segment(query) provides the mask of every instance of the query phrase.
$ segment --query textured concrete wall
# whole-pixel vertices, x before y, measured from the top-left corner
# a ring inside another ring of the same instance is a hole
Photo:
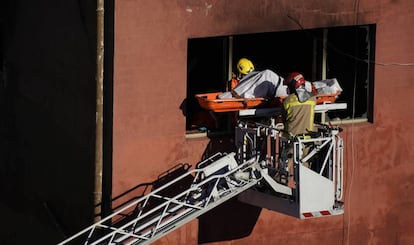
[[[187,38],[301,29],[288,15],[299,21],[304,28],[310,28],[377,23],[374,105],[374,123],[363,123],[344,125],[345,153],[345,208],[344,216],[302,221],[266,210],[262,210],[251,234],[237,240],[217,242],[224,244],[414,244],[414,212],[410,209],[414,208],[414,148],[409,138],[414,135],[413,116],[414,107],[410,100],[414,90],[411,85],[414,74],[414,52],[412,48],[414,41],[414,2],[410,0],[314,1],[262,0],[253,1],[241,0],[234,1],[218,0],[201,1],[191,0],[160,0],[142,1],[120,0],[115,5],[114,103],[113,144],[113,196],[117,195],[138,184],[154,180],[161,173],[180,162],[197,163],[209,142],[209,138],[185,139],[185,118],[179,108],[186,95],[186,72]],[[199,233],[197,219],[160,240],[155,244],[197,244]]]

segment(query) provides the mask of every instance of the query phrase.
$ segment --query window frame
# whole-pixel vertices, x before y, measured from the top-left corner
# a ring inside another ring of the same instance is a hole
[[[374,94],[375,54],[375,48],[376,24],[336,27],[330,27],[306,30],[300,30],[266,33],[258,33],[201,38],[206,40],[210,38],[217,38],[222,40],[223,45],[220,51],[222,60],[219,63],[225,67],[220,74],[223,85],[220,91],[225,91],[227,87],[226,82],[230,80],[232,76],[233,70],[238,59],[245,55],[240,52],[241,48],[237,45],[245,37],[248,43],[249,38],[253,39],[259,36],[263,39],[267,35],[273,35],[273,38],[280,36],[286,35],[286,37],[304,34],[311,37],[307,41],[312,40],[312,44],[306,44],[312,46],[311,55],[310,59],[312,64],[307,73],[311,81],[321,80],[330,78],[330,66],[332,61],[330,56],[334,51],[335,43],[332,43],[333,39],[330,39],[330,32],[340,31],[349,32],[355,31],[357,36],[362,29],[366,31],[366,42],[355,40],[354,54],[338,50],[339,56],[343,56],[355,61],[355,65],[354,76],[357,76],[357,68],[362,64],[366,64],[367,78],[365,86],[366,92],[366,109],[365,117],[355,117],[355,109],[358,105],[355,101],[355,90],[357,83],[357,79],[353,80],[352,103],[350,103],[350,97],[346,98],[348,106],[352,106],[348,109],[348,113],[352,112],[348,118],[340,118],[340,120],[329,120],[325,121],[334,124],[369,122],[373,123]],[[188,129],[188,117],[186,117],[186,134],[191,138],[197,136],[206,136],[208,132],[195,132]],[[209,131],[210,135],[231,133],[232,127],[227,126],[216,132]],[[359,48],[365,44],[365,56],[360,58],[357,54]],[[187,98],[194,95],[189,89],[189,79],[187,76]],[[200,38],[196,39],[189,39],[188,45],[191,45],[192,40],[200,40]],[[347,42],[339,43],[339,45],[347,45]],[[342,101],[341,94],[337,101]],[[341,63],[338,57],[336,62]],[[349,97],[350,91],[346,91]],[[342,81],[338,80],[341,86]]]

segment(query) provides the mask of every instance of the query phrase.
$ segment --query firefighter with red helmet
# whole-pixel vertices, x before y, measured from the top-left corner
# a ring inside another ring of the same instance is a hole
[[[285,130],[294,136],[299,136],[314,130],[314,108],[316,104],[316,96],[312,93],[306,90],[305,86],[306,82],[302,74],[294,72],[287,75],[284,80],[284,85],[287,85],[289,95],[283,100],[283,117]],[[287,160],[288,174],[289,174],[285,180],[287,185],[292,188],[296,188],[295,182],[293,178],[293,160],[290,156]],[[307,155],[309,151],[309,146],[304,146],[302,154]],[[290,145],[289,149],[284,149],[289,155],[293,155],[293,149]],[[308,162],[301,163],[306,167],[310,167]]]
[[[288,97],[286,97],[283,103],[285,126],[285,130],[294,135],[303,134],[314,130],[314,108],[316,104],[316,96],[310,92],[306,90],[305,85],[306,81],[302,74],[294,72],[289,74],[284,80],[284,84],[287,85],[289,93]]]

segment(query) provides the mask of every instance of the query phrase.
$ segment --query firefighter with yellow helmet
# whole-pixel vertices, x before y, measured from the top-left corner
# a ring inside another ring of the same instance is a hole
[[[238,74],[236,76],[233,72],[233,76],[231,81],[230,82],[230,89],[233,90],[244,76],[255,70],[253,63],[248,59],[246,58],[240,58],[238,62],[236,67],[237,67]]]
[[[241,58],[238,62],[237,65],[237,69],[240,75],[246,75],[255,69],[253,64],[249,59],[245,58]]]

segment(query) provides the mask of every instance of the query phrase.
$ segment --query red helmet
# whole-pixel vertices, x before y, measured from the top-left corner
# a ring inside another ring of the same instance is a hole
[[[302,74],[301,74],[297,72],[293,72],[289,74],[288,74],[284,80],[284,84],[287,85],[289,85],[294,82],[294,85],[296,89],[305,84],[305,80]]]

